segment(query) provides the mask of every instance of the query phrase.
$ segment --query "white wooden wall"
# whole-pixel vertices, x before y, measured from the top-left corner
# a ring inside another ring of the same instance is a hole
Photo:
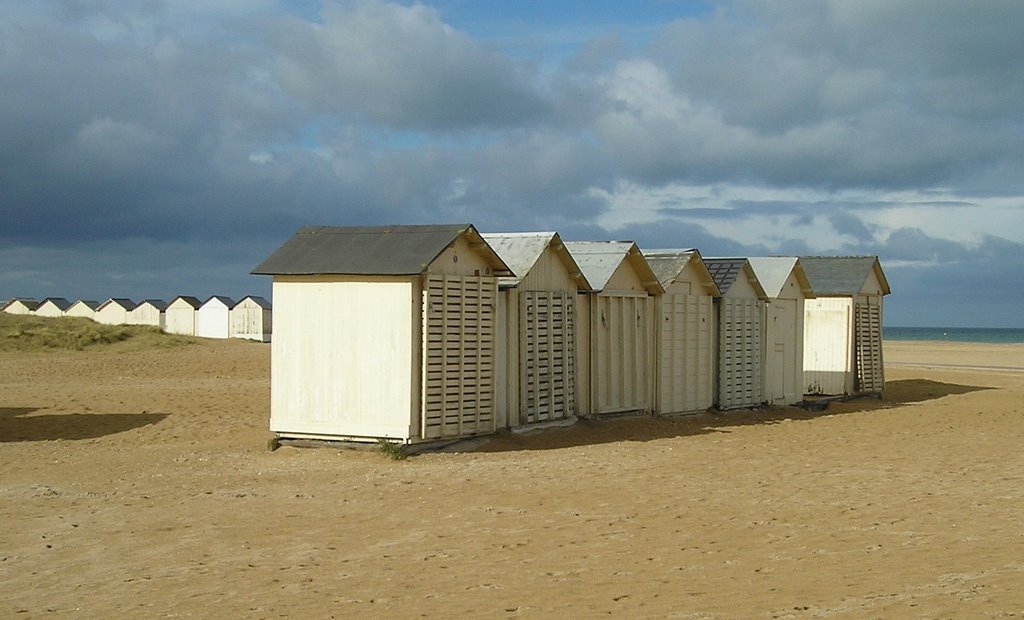
[[[195,329],[196,311],[192,306],[184,302],[180,302],[169,305],[165,312],[165,322],[164,329],[167,333],[185,335],[191,336],[196,335]]]
[[[164,329],[165,325],[165,313],[160,311],[158,308],[149,304],[143,304],[128,312],[127,319],[129,324],[138,325],[146,325],[155,326]]]
[[[661,414],[703,411],[712,406],[714,398],[714,323],[712,315],[713,301],[710,295],[680,294],[667,294],[657,297],[659,339],[657,394],[656,411]]]
[[[230,337],[266,342],[270,342],[272,330],[272,310],[264,308],[252,300],[247,298],[237,304],[230,312]]]
[[[575,416],[576,408],[575,398],[576,392],[575,346],[576,292],[564,291],[520,291],[519,296],[519,332],[518,336],[519,366],[519,425],[567,419]]]
[[[653,326],[653,298],[648,295],[623,295],[601,294],[592,297],[591,318],[592,323],[590,405],[596,415],[631,411],[646,412],[652,409],[654,359]]]
[[[420,436],[419,385],[420,303],[419,278],[379,278],[374,281],[277,276],[272,287],[277,324],[272,342],[271,375],[271,430],[283,436],[356,439],[380,437],[408,441]]]
[[[230,309],[218,300],[214,299],[201,306],[196,312],[195,336],[227,339],[230,335]]]
[[[804,389],[808,394],[835,395],[852,393],[853,386],[853,367],[854,363],[853,346],[853,301],[851,297],[824,297],[805,301],[804,350]]]

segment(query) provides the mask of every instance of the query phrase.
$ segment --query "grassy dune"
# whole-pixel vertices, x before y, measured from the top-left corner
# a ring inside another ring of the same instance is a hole
[[[198,343],[198,339],[182,336],[166,334],[154,326],[105,325],[86,318],[73,317],[51,318],[0,313],[0,351],[51,351],[82,350],[115,345],[129,349],[168,348]]]

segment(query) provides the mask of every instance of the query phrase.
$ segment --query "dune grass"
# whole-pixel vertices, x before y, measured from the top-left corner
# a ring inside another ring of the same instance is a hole
[[[156,327],[131,325],[104,325],[87,318],[73,317],[54,318],[7,314],[0,312],[0,351],[19,351],[23,352],[81,350],[116,345],[132,349],[169,348],[198,343],[197,339],[184,336],[165,334]]]

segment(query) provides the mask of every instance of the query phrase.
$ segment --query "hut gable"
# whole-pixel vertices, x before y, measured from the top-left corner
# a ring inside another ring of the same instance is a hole
[[[65,298],[46,298],[39,305],[35,312],[37,316],[55,317],[59,317],[63,316],[72,304]]]
[[[125,298],[110,298],[98,307],[95,314],[95,320],[101,323],[115,325],[128,323],[128,313],[136,307],[135,301]]]
[[[143,325],[150,325],[158,327],[162,329],[165,327],[165,313],[168,305],[165,301],[157,299],[148,299],[141,302],[128,313],[127,319],[130,324]]]
[[[422,274],[428,271],[440,273],[481,271],[479,275],[511,275],[510,271],[471,224],[367,227],[309,227],[301,230],[251,272],[263,275],[385,275],[405,276]],[[469,263],[458,267],[453,266],[467,259]]]
[[[739,298],[755,298],[763,300],[767,300],[767,295],[746,258],[705,258],[704,262],[720,291],[722,297]]]
[[[90,300],[78,300],[68,308],[64,315],[74,317],[94,318],[96,310],[100,304],[96,301]]]
[[[198,309],[203,304],[198,298],[191,296],[177,296],[165,309],[186,309],[190,307],[193,311]]]
[[[520,286],[527,289],[538,288],[542,290],[588,290],[590,286],[576,262],[556,232],[527,232],[525,233],[486,233],[482,235],[487,242],[510,269],[513,275],[498,278],[500,288]]]
[[[41,303],[36,300],[25,298],[13,298],[2,306],[2,311],[12,314],[29,314],[34,313]]]
[[[237,302],[235,308],[246,305],[253,305],[266,310],[270,310],[272,307],[270,302],[261,296],[246,296]]]
[[[655,274],[635,243],[627,241],[581,241],[565,243],[567,248],[577,263],[593,291],[614,291],[659,294],[665,292]]]
[[[805,299],[814,298],[815,294],[803,269],[799,257],[752,257],[748,260],[764,290],[769,298],[798,299]]]
[[[697,249],[688,250],[652,250],[644,251],[644,255],[666,293],[703,294],[717,297],[721,294]]]
[[[877,256],[808,256],[799,258],[817,296],[827,297],[863,295],[887,295],[891,292]]]

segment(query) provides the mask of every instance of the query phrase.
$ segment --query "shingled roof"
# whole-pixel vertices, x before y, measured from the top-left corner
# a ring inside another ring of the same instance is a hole
[[[726,295],[748,263],[746,258],[717,258],[704,258],[705,265],[712,276],[722,295]],[[759,298],[766,299],[767,295],[757,278],[753,276],[750,282]]]
[[[890,294],[890,288],[881,267],[877,256],[803,256],[800,260],[816,294],[820,296],[852,296],[861,292],[870,274],[874,271],[884,294]]]
[[[491,265],[494,275],[512,275],[510,270],[470,223],[453,225],[415,225],[372,227],[308,227],[301,230],[253,270],[252,274],[269,275],[315,275],[326,274],[349,275],[414,275],[423,273],[432,262],[461,236],[465,234]]]
[[[707,294],[716,297],[721,295],[719,288],[705,265],[700,253],[695,249],[680,250],[658,249],[654,250],[643,251],[644,256],[647,260],[662,286],[667,290],[683,270],[691,261],[696,260],[697,269],[701,276],[702,282],[700,283]]]

